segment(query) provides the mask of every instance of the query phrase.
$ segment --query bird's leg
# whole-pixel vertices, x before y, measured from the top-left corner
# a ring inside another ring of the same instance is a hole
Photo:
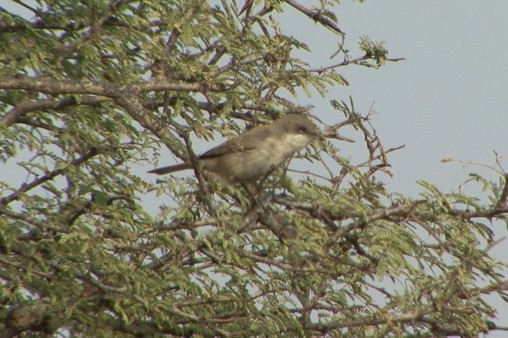
[[[260,194],[259,186],[257,184],[249,183],[242,183],[242,186],[247,193],[251,199],[251,209],[255,207],[260,207],[263,211],[263,207],[261,203],[259,202],[258,197]]]

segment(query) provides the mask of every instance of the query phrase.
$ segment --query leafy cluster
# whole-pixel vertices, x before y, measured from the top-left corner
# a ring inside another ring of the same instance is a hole
[[[0,10],[0,250],[0,337],[27,336],[266,336],[471,336],[494,329],[506,329],[492,322],[496,312],[484,299],[492,292],[507,300],[506,266],[488,253],[498,242],[493,228],[507,222],[508,176],[501,171],[498,183],[473,176],[471,181],[483,184],[485,196],[478,199],[458,192],[446,193],[423,181],[424,193],[416,200],[387,192],[378,177],[389,169],[388,154],[397,148],[385,149],[367,117],[355,112],[352,103],[331,101],[331,107],[344,121],[324,129],[326,140],[315,143],[299,156],[314,163],[305,176],[283,167],[266,181],[258,197],[240,187],[207,180],[169,176],[157,181],[144,172],[160,159],[167,165],[168,155],[184,160],[193,156],[191,141],[238,134],[244,126],[266,122],[285,112],[304,112],[308,109],[294,102],[295,93],[325,94],[330,86],[348,84],[338,70],[351,64],[377,68],[390,60],[383,45],[361,37],[358,58],[349,54],[332,8],[339,1],[246,1],[243,10],[231,1],[177,0],[171,1],[96,0],[88,1],[14,1]],[[339,46],[330,65],[315,68],[294,56],[296,50],[313,51],[283,29],[280,21],[288,11],[300,22],[314,22],[323,28],[323,34],[335,34]],[[353,164],[339,156],[337,129],[350,127],[365,143],[365,159]]]

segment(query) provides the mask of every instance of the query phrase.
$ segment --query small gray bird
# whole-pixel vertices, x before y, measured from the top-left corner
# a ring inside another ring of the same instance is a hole
[[[270,124],[256,127],[235,137],[208,151],[198,157],[198,164],[200,168],[213,173],[225,180],[232,183],[250,183],[264,177],[279,167],[296,153],[307,145],[312,139],[320,136],[321,132],[309,118],[300,114],[288,114]],[[148,172],[160,175],[193,168],[189,162],[155,169]]]

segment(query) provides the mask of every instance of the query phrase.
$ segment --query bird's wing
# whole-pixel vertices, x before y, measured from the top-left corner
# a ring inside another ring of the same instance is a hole
[[[265,126],[261,126],[250,130],[221,144],[218,146],[209,150],[202,154],[199,158],[209,158],[221,156],[225,154],[233,153],[238,152],[243,152],[251,150],[255,148],[255,144],[261,140],[265,139],[270,136],[270,131]]]

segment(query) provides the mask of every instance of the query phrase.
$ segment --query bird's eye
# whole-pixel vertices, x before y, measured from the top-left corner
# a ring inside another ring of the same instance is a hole
[[[300,132],[305,133],[307,132],[307,128],[304,126],[300,126],[299,129]]]

